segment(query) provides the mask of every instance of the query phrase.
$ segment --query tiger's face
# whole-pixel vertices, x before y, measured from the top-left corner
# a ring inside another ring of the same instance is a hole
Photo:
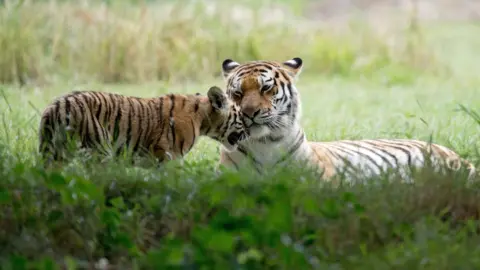
[[[241,118],[241,113],[239,107],[226,96],[224,91],[217,87],[214,86],[209,89],[207,96],[211,107],[210,113],[207,118],[208,121],[208,125],[204,125],[206,135],[222,144],[227,149],[231,151],[235,149],[238,143],[244,140],[248,137],[248,133]]]
[[[240,108],[241,118],[249,134],[253,138],[262,138],[268,136],[275,136],[276,133],[281,133],[293,125],[296,121],[300,114],[300,107],[298,95],[294,83],[302,68],[303,64],[301,58],[294,58],[285,62],[265,61],[267,60],[253,61],[242,64],[236,62],[230,59],[226,59],[222,64],[222,72],[227,85],[226,92],[230,99]]]

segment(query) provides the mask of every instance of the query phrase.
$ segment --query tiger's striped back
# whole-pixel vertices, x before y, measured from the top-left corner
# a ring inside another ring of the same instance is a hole
[[[207,136],[221,143],[229,149],[235,148],[238,141],[244,139],[246,135],[243,125],[238,116],[238,110],[234,104],[230,103],[222,90],[217,87],[211,87],[206,96],[198,94],[194,95],[171,94],[152,98],[141,98],[104,92],[86,91],[75,91],[60,97],[53,101],[43,112],[39,129],[39,150],[45,158],[56,160],[62,160],[65,156],[67,137],[76,137],[81,148],[92,149],[104,155],[112,154],[117,155],[123,150],[144,155],[150,154],[160,160],[181,158],[190,151],[199,136]]]
[[[312,163],[319,165],[324,178],[329,179],[337,175],[342,174],[348,178],[377,176],[386,173],[399,173],[403,179],[411,179],[411,168],[419,169],[429,167],[435,171],[444,173],[448,170],[456,171],[463,167],[469,170],[469,176],[471,180],[476,174],[476,169],[471,163],[461,158],[456,152],[442,145],[417,140],[403,139],[365,139],[361,140],[344,140],[325,142],[308,142],[313,150]]]

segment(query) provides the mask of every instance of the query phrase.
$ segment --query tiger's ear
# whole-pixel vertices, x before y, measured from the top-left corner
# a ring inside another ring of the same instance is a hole
[[[297,57],[294,58],[287,61],[283,62],[283,65],[289,72],[294,78],[298,78],[298,77],[302,70],[303,65],[303,61],[301,58]]]
[[[227,59],[223,61],[222,66],[222,74],[225,80],[227,78],[236,67],[240,66],[240,64],[239,63],[234,61],[231,59]]]
[[[218,87],[216,86],[212,86],[208,91],[207,95],[211,104],[213,108],[217,110],[221,110],[226,108],[228,107],[227,102],[227,97],[224,91]]]

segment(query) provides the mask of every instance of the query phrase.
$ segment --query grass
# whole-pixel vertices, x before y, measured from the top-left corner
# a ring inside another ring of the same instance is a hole
[[[91,6],[79,6],[66,1],[47,4],[32,3],[0,10],[1,17],[10,24],[0,24],[0,43],[9,45],[0,55],[0,112],[0,253],[1,269],[92,269],[105,261],[113,269],[159,269],[182,268],[201,269],[406,269],[474,269],[480,267],[479,231],[480,197],[477,183],[467,184],[463,173],[441,177],[420,171],[414,184],[371,179],[366,183],[336,185],[320,182],[306,170],[280,168],[259,178],[246,171],[212,170],[218,160],[218,144],[209,139],[202,139],[182,162],[171,162],[161,169],[134,168],[120,161],[102,166],[78,158],[61,171],[43,171],[36,154],[39,113],[52,98],[73,89],[95,89],[139,96],[151,96],[172,92],[189,93],[204,92],[212,85],[224,85],[217,75],[223,57],[236,57],[240,60],[264,58],[281,60],[300,55],[306,64],[298,85],[303,102],[302,122],[310,140],[328,140],[383,137],[429,139],[452,148],[476,164],[480,164],[479,81],[475,73],[479,30],[474,24],[425,26],[421,34],[425,43],[403,52],[371,37],[377,34],[366,25],[360,36],[351,31],[334,33],[317,28],[310,34],[294,30],[297,26],[280,24],[248,31],[220,31],[217,26],[222,12],[207,20],[201,15],[193,16],[183,9],[176,11],[188,18],[153,16],[164,7],[156,5],[143,15],[145,28],[123,31],[137,26],[141,5],[106,5],[99,9],[94,1]],[[70,14],[95,17],[108,12],[129,22],[128,27],[116,20],[105,24],[89,26]],[[382,61],[356,69],[354,63],[365,61],[366,54]],[[163,55],[152,52],[165,44],[171,44]],[[224,18],[225,28],[239,26]],[[305,40],[294,37],[312,37],[312,43],[304,44]],[[367,36],[369,46],[357,46]],[[63,27],[74,20],[73,28],[67,31]],[[194,38],[188,33],[202,29]],[[149,36],[159,44],[144,41]],[[109,32],[105,40],[98,37]],[[54,11],[57,16],[45,16]],[[252,25],[264,25],[259,20]],[[311,22],[299,21],[309,26]]]
[[[0,56],[0,82],[21,84],[58,82],[66,79],[80,83],[96,80],[106,83],[137,83],[155,80],[170,81],[195,80],[219,76],[219,63],[229,57],[241,61],[252,59],[274,58],[279,55],[292,58],[298,56],[311,59],[305,66],[321,73],[346,76],[377,75],[379,69],[396,74],[396,80],[410,81],[416,72],[439,72],[424,64],[434,61],[428,51],[417,45],[414,50],[409,49],[410,39],[407,34],[385,35],[378,33],[369,25],[357,23],[348,31],[335,31],[329,26],[300,18],[293,12],[301,7],[301,1],[287,5],[260,4],[249,1],[241,1],[234,5],[223,1],[188,1],[138,4],[127,1],[90,1],[84,6],[71,1],[35,1],[11,2],[0,9],[0,42],[4,52]],[[395,41],[395,47],[385,42],[386,38]]]

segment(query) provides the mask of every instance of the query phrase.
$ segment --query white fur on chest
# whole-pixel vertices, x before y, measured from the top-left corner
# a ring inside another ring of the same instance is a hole
[[[299,146],[295,147],[295,143],[298,139],[296,135],[302,131],[299,129],[295,129],[284,133],[289,135],[278,141],[270,142],[272,141],[264,141],[248,140],[240,143],[239,148],[245,149],[247,153],[254,159],[257,167],[261,167],[264,169],[280,166],[291,163],[293,161],[301,161],[309,158],[312,152],[311,148],[308,144],[305,137],[303,141]],[[232,158],[236,164],[242,164],[248,159],[240,150],[237,150],[229,153],[230,158]],[[295,150],[291,152],[294,146]],[[303,131],[301,136],[304,136]]]

